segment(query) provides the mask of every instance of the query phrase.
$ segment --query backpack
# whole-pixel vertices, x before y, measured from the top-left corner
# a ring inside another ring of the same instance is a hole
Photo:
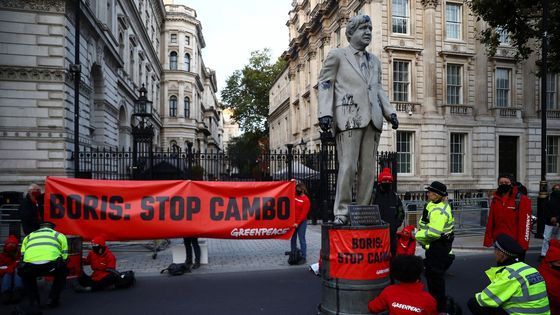
[[[286,252],[288,256],[288,264],[291,265],[296,265],[300,264],[303,260],[303,256],[302,252],[299,248],[295,248],[297,249],[287,252]]]
[[[166,270],[169,274],[170,275],[175,276],[182,275],[187,272],[190,272],[190,270],[188,270],[187,265],[184,263],[172,263],[166,268],[160,271],[162,272],[159,273],[163,274]]]
[[[134,285],[135,281],[135,276],[133,271],[131,270],[127,270],[129,271],[119,272],[118,275],[118,279],[116,282],[115,287],[118,288],[128,288]]]

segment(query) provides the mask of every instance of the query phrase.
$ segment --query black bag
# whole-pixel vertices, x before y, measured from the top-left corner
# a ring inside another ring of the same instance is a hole
[[[172,263],[166,268],[160,271],[162,272],[159,273],[163,274],[166,270],[169,274],[170,275],[175,276],[182,275],[187,272],[191,272],[190,271],[185,263],[181,263],[177,264],[178,263]]]
[[[119,272],[118,274],[118,278],[115,284],[116,289],[117,288],[128,288],[134,285],[135,281],[135,276],[133,271],[131,270],[127,270],[129,271]]]
[[[296,248],[296,249],[285,253],[288,255],[288,264],[291,265],[297,265],[302,263],[304,259],[303,256],[302,252],[299,248]]]

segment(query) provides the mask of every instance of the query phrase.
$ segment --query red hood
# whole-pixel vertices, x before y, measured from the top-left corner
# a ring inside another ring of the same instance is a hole
[[[106,242],[104,237],[100,236],[97,236],[93,238],[91,242],[92,242],[92,244],[100,245],[100,246],[104,247],[106,246]]]
[[[560,241],[558,240],[552,240],[551,239],[549,248],[546,255],[545,260],[547,262],[552,262],[560,260]]]
[[[4,251],[7,252],[11,252],[16,251],[19,243],[18,239],[13,235],[9,235],[7,239],[5,240],[4,245]]]

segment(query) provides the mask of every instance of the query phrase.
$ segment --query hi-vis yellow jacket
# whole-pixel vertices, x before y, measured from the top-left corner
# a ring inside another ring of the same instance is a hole
[[[35,231],[26,236],[22,242],[21,251],[23,257],[23,261],[31,263],[37,262],[54,261],[61,257],[66,260],[68,256],[68,246],[67,239],[65,235],[49,228],[42,228]]]
[[[454,231],[454,220],[450,204],[442,201],[438,203],[429,202],[426,207],[427,214],[424,214],[420,220],[418,226],[418,230],[415,235],[417,241],[428,247],[430,243],[440,238],[444,234],[448,234]]]
[[[522,262],[517,262],[507,266],[489,268],[486,273],[491,282],[483,291],[475,295],[478,304],[483,307],[502,307],[508,314],[515,315],[523,315],[527,314],[538,315],[550,315],[549,304],[545,282],[543,278],[536,269]]]

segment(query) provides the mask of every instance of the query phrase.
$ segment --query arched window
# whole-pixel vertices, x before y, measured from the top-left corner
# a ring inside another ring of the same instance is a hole
[[[190,56],[187,52],[184,56],[184,70],[186,71],[190,71]]]
[[[185,97],[184,100],[184,117],[186,118],[190,117],[190,101],[189,97]]]
[[[129,76],[132,80],[134,77],[134,62],[135,64],[134,55],[134,51],[131,45],[129,60]]]
[[[169,58],[170,56],[170,70],[177,70],[177,66],[178,58],[177,53],[173,51],[172,53],[171,51]]]
[[[177,115],[177,97],[175,96],[171,96],[169,99],[169,116],[172,117],[176,117]]]

